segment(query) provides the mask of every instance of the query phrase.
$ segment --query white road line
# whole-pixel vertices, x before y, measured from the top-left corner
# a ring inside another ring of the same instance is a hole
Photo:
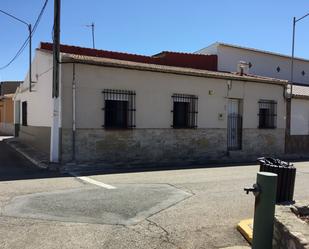
[[[71,175],[72,175],[78,179],[81,179],[79,180],[87,182],[91,184],[92,184],[108,189],[115,189],[117,188],[111,185],[107,184],[106,184],[90,178],[88,177],[83,176],[79,176],[75,174],[71,173]]]

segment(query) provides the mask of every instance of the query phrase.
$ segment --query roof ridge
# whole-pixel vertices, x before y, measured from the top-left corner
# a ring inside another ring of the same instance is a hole
[[[131,55],[141,57],[151,58],[152,57],[147,55],[143,55],[132,53],[123,52],[117,51],[107,50],[92,48],[84,47],[73,45],[64,44],[60,44],[60,47],[64,47],[78,49],[82,49],[95,52],[104,52],[118,54],[127,55]],[[51,46],[54,44],[50,42],[41,42],[40,47],[43,45],[44,46],[46,44]]]

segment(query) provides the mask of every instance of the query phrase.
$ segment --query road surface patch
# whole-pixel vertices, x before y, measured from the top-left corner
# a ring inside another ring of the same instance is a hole
[[[69,222],[96,223],[94,224],[128,225],[135,224],[157,213],[170,207],[191,196],[190,194],[167,184],[118,184],[116,189],[112,190],[90,185],[82,188],[58,191],[32,194],[15,197],[9,204],[4,207],[2,215],[8,216]]]

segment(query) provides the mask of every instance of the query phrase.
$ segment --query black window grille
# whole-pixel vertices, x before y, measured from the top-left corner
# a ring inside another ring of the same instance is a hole
[[[173,104],[173,123],[172,127],[175,128],[197,128],[198,101],[198,97],[194,95],[178,94],[174,94],[173,96],[172,94]]]
[[[23,102],[22,103],[22,124],[23,126],[27,126],[27,102],[25,101]]]
[[[117,128],[122,129],[131,128],[135,128],[135,111],[136,113],[135,104],[135,98],[136,94],[134,91],[106,89],[102,92],[104,96],[104,123],[103,128]]]
[[[277,118],[277,102],[272,100],[260,100],[259,103],[259,128],[262,129],[274,129],[276,128]]]

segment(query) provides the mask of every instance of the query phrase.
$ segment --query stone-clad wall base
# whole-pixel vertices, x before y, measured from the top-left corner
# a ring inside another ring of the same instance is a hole
[[[241,161],[256,161],[257,157],[267,156],[274,157],[280,157],[280,158],[284,156],[285,140],[285,129],[243,129],[242,150],[238,151],[230,151],[229,154],[231,158],[237,159],[237,158]]]
[[[150,164],[161,165],[170,164],[202,164],[224,162],[255,161],[258,156],[279,156],[283,154],[284,150],[284,137],[285,133],[284,129],[267,130],[251,129],[244,129],[243,134],[243,149],[240,151],[235,151],[227,152],[227,133],[226,129],[146,129],[120,130],[87,129],[78,129],[76,132],[76,142],[75,149],[77,162],[99,162],[103,165],[136,165],[141,164],[145,165]],[[72,130],[68,129],[62,129],[62,158],[63,162],[68,162],[72,160]]]
[[[214,160],[226,156],[226,129],[144,129],[122,130],[86,129],[79,129],[76,133],[76,161],[99,161],[111,164],[143,164],[186,163],[205,162],[208,160]],[[69,130],[62,130],[62,151],[63,153],[62,158],[64,162],[72,159],[72,132]]]

